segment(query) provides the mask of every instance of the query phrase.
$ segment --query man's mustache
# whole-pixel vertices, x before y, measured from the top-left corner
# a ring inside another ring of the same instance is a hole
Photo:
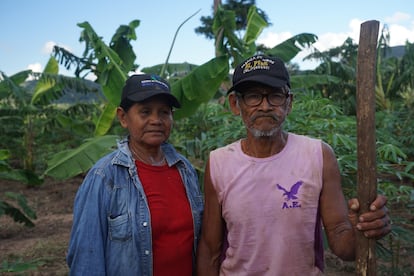
[[[253,115],[250,119],[250,121],[253,121],[259,118],[263,118],[266,117],[271,118],[277,122],[279,121],[279,119],[275,114],[271,114],[267,113],[267,114],[260,113],[258,114]]]

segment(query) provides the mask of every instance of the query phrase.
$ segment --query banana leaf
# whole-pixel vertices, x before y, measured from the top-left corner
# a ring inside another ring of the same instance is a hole
[[[227,79],[229,70],[228,57],[224,56],[214,58],[198,67],[185,77],[173,83],[171,87],[173,93],[182,105],[182,107],[174,112],[174,118],[177,119],[187,117],[193,114],[201,104],[209,101],[218,90],[223,81]]]
[[[118,136],[114,135],[106,135],[104,136],[99,136],[87,139],[80,147],[60,152],[54,155],[48,162],[48,167],[44,174],[45,175],[50,176],[56,179],[65,180],[85,172],[89,170],[99,159],[113,150]]]

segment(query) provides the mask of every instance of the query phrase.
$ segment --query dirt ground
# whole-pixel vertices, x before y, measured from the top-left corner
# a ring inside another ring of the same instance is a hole
[[[28,228],[15,222],[7,216],[0,217],[0,257],[1,263],[7,260],[9,264],[19,261],[23,261],[27,262],[34,261],[40,265],[37,270],[24,273],[24,275],[68,275],[68,270],[65,260],[66,252],[72,221],[72,210],[74,197],[77,190],[83,179],[79,177],[64,182],[60,182],[52,180],[47,180],[44,185],[34,188],[27,188],[23,185],[15,182],[0,181],[0,195],[7,191],[18,192],[24,195],[28,201],[29,206],[36,210],[37,218],[34,222],[36,227]]]
[[[0,269],[7,262],[9,267],[14,263],[20,263],[33,264],[34,268],[21,273],[5,273],[0,275],[68,275],[68,268],[65,262],[65,258],[70,232],[72,221],[72,210],[74,197],[77,190],[82,181],[81,176],[67,181],[61,182],[49,179],[41,186],[36,188],[27,188],[22,184],[0,180],[0,197],[7,191],[18,192],[23,194],[27,199],[30,206],[36,211],[37,218],[34,222],[36,227],[28,228],[15,222],[7,216],[0,216]],[[326,275],[354,275],[354,264],[343,262],[328,252],[325,253],[326,267]]]

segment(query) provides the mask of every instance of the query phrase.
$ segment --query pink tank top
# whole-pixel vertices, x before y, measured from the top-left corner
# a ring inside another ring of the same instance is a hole
[[[320,237],[321,227],[318,210],[320,193],[322,186],[322,176],[323,162],[321,141],[303,136],[289,133],[287,144],[281,152],[268,158],[256,158],[248,156],[242,152],[240,140],[210,153],[210,166],[212,183],[217,193],[219,202],[222,206],[222,214],[226,223],[228,246],[220,270],[220,275],[319,275],[323,269],[323,250]]]

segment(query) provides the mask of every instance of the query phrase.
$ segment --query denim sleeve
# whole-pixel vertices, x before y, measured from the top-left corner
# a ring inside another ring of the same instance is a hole
[[[70,269],[70,275],[106,275],[105,260],[105,250],[107,238],[107,208],[106,204],[109,192],[110,181],[100,169],[92,169],[87,175],[79,189],[75,197],[73,217],[73,223],[69,245],[67,259],[67,263]]]

